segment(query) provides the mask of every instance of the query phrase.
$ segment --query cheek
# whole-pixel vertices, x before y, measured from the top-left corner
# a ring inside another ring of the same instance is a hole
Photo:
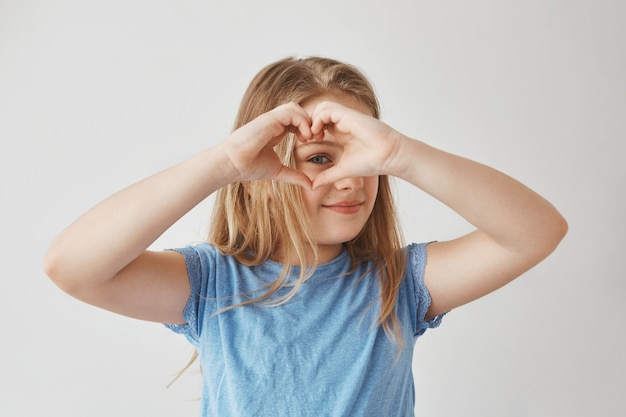
[[[366,177],[364,185],[364,189],[368,197],[367,199],[368,203],[368,217],[372,213],[375,203],[377,199],[379,184],[378,177]]]
[[[379,179],[378,175],[373,177],[366,177],[364,180],[364,188],[365,188],[368,195],[369,195],[375,200],[378,193],[379,183]]]
[[[328,168],[328,166],[311,164],[306,164],[305,166],[301,167],[297,167],[297,170],[298,169],[304,173],[311,180],[312,180],[319,174]]]
[[[314,214],[318,209],[322,202],[324,195],[326,195],[326,186],[322,186],[314,191],[308,190],[302,190],[302,197],[305,209],[310,214]]]

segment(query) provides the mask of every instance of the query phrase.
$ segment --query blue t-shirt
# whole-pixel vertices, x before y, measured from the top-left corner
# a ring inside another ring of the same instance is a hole
[[[345,248],[337,258],[317,268],[313,276],[306,281],[291,300],[277,307],[270,307],[254,304],[215,314],[220,309],[245,300],[245,296],[274,281],[281,271],[283,265],[272,261],[253,267],[242,265],[230,256],[225,256],[208,243],[179,249],[185,257],[192,293],[184,311],[185,325],[166,325],[177,333],[182,333],[197,348],[203,376],[201,416],[248,416],[265,417],[288,416],[370,416],[374,417],[413,416],[415,399],[412,371],[413,344],[426,330],[440,325],[441,316],[425,323],[424,318],[430,303],[430,296],[423,281],[426,258],[425,244],[408,246],[408,267],[400,288],[396,308],[402,331],[403,347],[401,353],[376,323],[379,310],[379,285],[370,263],[363,263],[350,273],[350,258]],[[293,272],[296,277],[299,271],[296,267]]]

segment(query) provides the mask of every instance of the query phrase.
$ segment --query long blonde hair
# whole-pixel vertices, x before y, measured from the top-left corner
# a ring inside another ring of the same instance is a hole
[[[277,181],[255,181],[247,183],[235,182],[220,189],[217,194],[212,215],[208,240],[223,253],[231,255],[244,265],[258,265],[270,259],[288,258],[295,255],[302,266],[300,275],[295,282],[289,282],[291,267],[285,262],[281,275],[259,295],[225,309],[219,312],[253,303],[264,303],[268,306],[276,306],[291,299],[302,284],[314,271],[318,263],[316,245],[306,219],[299,186]],[[287,58],[266,66],[253,78],[244,95],[234,125],[234,130],[282,104],[290,102],[303,103],[308,100],[325,95],[347,95],[364,104],[375,118],[380,118],[379,104],[372,86],[362,72],[355,67],[332,59],[316,57],[301,59]],[[354,270],[359,262],[373,261],[380,287],[380,310],[377,324],[382,326],[388,338],[398,346],[398,355],[403,346],[400,327],[395,311],[398,290],[406,268],[406,254],[395,211],[389,180],[388,176],[380,176],[377,197],[370,217],[357,237],[346,243]],[[289,135],[274,149],[286,166],[294,167],[293,150],[296,137]],[[199,356],[196,350],[192,358],[168,386],[172,384]],[[286,295],[275,297],[276,293],[287,286],[291,288]]]
[[[259,302],[274,306],[288,301],[318,265],[316,245],[307,221],[299,186],[277,181],[255,181],[247,183],[233,183],[220,189],[217,194],[210,228],[209,241],[223,253],[234,256],[239,262],[248,265],[258,265],[270,259],[288,259],[294,255],[302,266],[298,280],[289,282],[291,267],[285,262],[281,275],[259,295],[254,296],[230,308]],[[308,100],[327,94],[347,95],[364,104],[376,119],[380,117],[379,103],[372,87],[363,73],[353,66],[328,58],[311,57],[303,59],[286,58],[264,67],[253,79],[243,97],[233,129],[241,127],[258,116],[282,104],[289,102],[303,103]],[[378,194],[370,217],[359,235],[345,244],[350,255],[353,268],[361,261],[374,261],[380,287],[380,308],[377,325],[382,325],[388,337],[401,348],[402,342],[398,320],[394,311],[399,286],[405,271],[406,258],[396,216],[388,176],[380,176]],[[274,149],[285,165],[294,167],[293,150],[296,137],[289,135]],[[292,287],[288,294],[276,297],[277,291],[287,286]]]

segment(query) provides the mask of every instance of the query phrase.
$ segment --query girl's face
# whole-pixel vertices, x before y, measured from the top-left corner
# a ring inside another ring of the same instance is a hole
[[[345,178],[333,183],[322,186],[315,190],[302,189],[304,207],[307,213],[311,229],[318,244],[320,262],[327,262],[338,256],[342,248],[342,244],[356,237],[363,228],[370,216],[377,196],[378,188],[378,176],[370,177],[355,177]],[[330,167],[340,158],[344,148],[339,145],[333,136],[326,132],[325,139],[320,142],[296,143],[294,151],[296,167],[312,179],[321,172]],[[339,96],[334,95],[319,97],[305,103],[302,107],[310,114],[317,104],[322,101],[333,101],[368,115],[372,115],[367,106],[348,96]]]

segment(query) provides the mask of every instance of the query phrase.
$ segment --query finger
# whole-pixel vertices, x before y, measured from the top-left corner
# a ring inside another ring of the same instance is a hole
[[[320,135],[315,135],[310,131],[310,127],[307,125],[304,132],[299,128],[301,127],[291,126],[288,128],[289,132],[295,134],[296,138],[299,142],[305,143],[311,140],[319,139],[323,139],[323,133]]]
[[[341,121],[345,108],[341,106],[328,103],[321,103],[313,110],[311,117],[312,120],[311,129],[314,135],[324,131],[330,127]]]
[[[295,134],[299,142],[305,143],[309,141],[320,141],[324,140],[325,136],[325,131],[323,130],[318,133],[314,133],[310,130],[306,133],[302,133],[299,129],[295,127],[290,127],[289,131]]]
[[[301,186],[307,189],[311,189],[312,183],[309,177],[300,171],[286,166],[282,166],[280,170],[274,178],[276,180],[277,180]]]
[[[312,181],[312,189],[314,190],[321,186],[328,184],[334,183],[344,178],[347,178],[351,176],[338,166],[334,166],[327,169],[318,174]]]
[[[327,111],[316,113],[312,116],[312,120],[311,129],[313,135],[320,135],[333,123],[332,119],[332,115]]]
[[[307,140],[313,137],[311,130],[311,119],[309,115],[302,107],[295,103],[288,103],[280,106],[276,109],[279,113],[279,119],[285,128],[291,132],[296,134],[299,140]]]
[[[302,141],[306,141],[310,139],[314,136],[311,130],[311,120],[306,113],[300,120],[298,120],[296,125],[291,125],[296,128],[296,135],[298,139]]]
[[[312,135],[311,140],[318,141],[323,141],[325,138],[325,129],[318,133],[312,133],[313,137]]]

